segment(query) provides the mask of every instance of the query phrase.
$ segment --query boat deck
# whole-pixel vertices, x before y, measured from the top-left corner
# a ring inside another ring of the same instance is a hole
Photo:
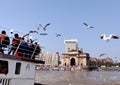
[[[6,54],[4,54],[0,53],[0,58],[4,58],[16,60],[20,60],[25,61],[37,63],[44,64],[45,62],[41,60],[38,60],[29,58],[21,57],[17,56],[17,57],[12,55]]]

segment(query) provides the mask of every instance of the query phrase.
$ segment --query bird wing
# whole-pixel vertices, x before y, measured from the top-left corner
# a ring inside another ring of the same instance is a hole
[[[105,53],[101,54],[100,54],[99,58],[100,57],[104,55],[106,55]]]
[[[95,28],[92,26],[90,26],[90,28]]]
[[[38,32],[36,31],[29,31],[29,33],[37,33],[38,35]]]
[[[38,25],[37,30],[39,30],[42,26],[40,23],[39,26]]]
[[[119,36],[115,35],[116,34],[111,34],[110,37],[112,39],[119,39]]]
[[[62,34],[56,33],[57,38],[58,36],[62,36],[60,35]]]
[[[39,24],[40,27],[43,27],[41,26],[43,25]]]
[[[87,26],[89,25],[86,23],[82,23]]]
[[[46,33],[40,33],[40,35],[49,35]]]
[[[49,23],[47,24],[43,27],[44,32],[46,29],[46,27],[50,25],[50,23]]]
[[[88,23],[82,23],[86,26],[88,27],[86,28],[94,28],[94,27],[87,24]]]
[[[56,36],[58,37],[62,35],[61,34],[57,34],[56,32]]]
[[[104,38],[105,34],[101,34],[100,37],[102,40]]]

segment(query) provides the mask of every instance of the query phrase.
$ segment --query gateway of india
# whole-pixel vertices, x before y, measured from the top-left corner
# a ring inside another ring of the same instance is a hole
[[[62,66],[69,66],[67,67],[74,66],[78,66],[85,67],[89,66],[89,58],[90,58],[88,53],[84,53],[82,49],[79,49],[78,44],[78,40],[76,39],[70,39],[68,40],[64,40],[65,48],[65,54],[64,52],[61,56],[61,62]]]

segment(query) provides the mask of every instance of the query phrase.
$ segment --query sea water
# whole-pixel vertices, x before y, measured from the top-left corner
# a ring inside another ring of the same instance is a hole
[[[120,72],[118,71],[88,71],[90,72],[86,71],[88,72],[84,71],[86,72],[80,71],[48,71],[44,70],[46,71],[37,70],[36,72],[35,81],[38,83],[40,83],[48,85],[120,85]]]

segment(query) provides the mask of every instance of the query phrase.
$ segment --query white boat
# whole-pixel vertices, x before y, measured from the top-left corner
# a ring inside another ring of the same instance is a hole
[[[44,61],[37,60],[31,59],[21,57],[17,57],[10,55],[12,56],[4,54],[0,54],[0,85],[41,85],[39,84],[35,84],[35,67],[36,63],[39,63],[44,64]]]
[[[0,85],[42,85],[40,84],[35,83],[35,68],[36,64],[43,64],[46,62],[39,60],[37,60],[29,58],[22,57],[18,56],[0,53]]]

